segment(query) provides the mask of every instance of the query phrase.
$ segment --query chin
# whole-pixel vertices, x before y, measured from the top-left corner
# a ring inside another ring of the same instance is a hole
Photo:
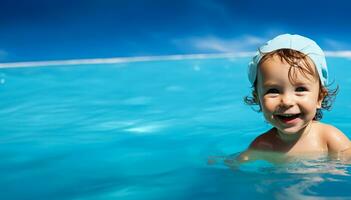
[[[278,120],[274,120],[274,123],[271,124],[278,130],[280,130],[278,131],[287,135],[292,135],[297,134],[304,130],[308,124],[308,123],[305,122],[305,120],[299,119],[299,121],[293,124],[285,124]]]
[[[306,126],[301,126],[295,127],[297,126],[289,127],[283,127],[275,126],[277,129],[278,130],[282,133],[283,133],[287,135],[292,135],[300,133],[305,127]]]

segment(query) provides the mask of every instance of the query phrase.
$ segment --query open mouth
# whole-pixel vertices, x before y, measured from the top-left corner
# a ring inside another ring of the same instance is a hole
[[[300,116],[300,112],[299,114],[279,114],[275,115],[277,118],[286,123],[292,122]]]

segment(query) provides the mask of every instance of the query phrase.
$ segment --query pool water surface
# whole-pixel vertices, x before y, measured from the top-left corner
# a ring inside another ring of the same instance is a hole
[[[239,199],[351,199],[351,189],[350,166],[335,160],[321,159],[301,160],[291,163],[277,165],[262,161],[246,164],[234,169],[226,166],[221,158],[243,151],[255,137],[271,127],[264,120],[262,115],[243,103],[243,97],[250,94],[250,86],[247,78],[246,69],[249,58],[200,59],[122,63],[116,64],[19,68],[0,68],[0,199],[58,199],[62,200],[75,199],[79,200],[102,199]],[[346,135],[351,136],[350,113],[351,84],[350,59],[342,58],[328,58],[330,76],[335,86],[339,84],[340,90],[332,110],[324,113],[323,122],[332,124],[342,130]],[[210,165],[207,159],[212,156],[218,158],[216,163]]]

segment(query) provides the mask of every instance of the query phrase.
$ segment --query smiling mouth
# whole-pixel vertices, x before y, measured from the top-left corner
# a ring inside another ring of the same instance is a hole
[[[300,116],[300,112],[299,114],[279,114],[275,115],[278,119],[285,123],[289,123],[294,122],[294,120],[298,118]]]

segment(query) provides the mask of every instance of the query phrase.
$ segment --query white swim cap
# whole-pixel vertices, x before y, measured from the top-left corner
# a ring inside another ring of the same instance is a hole
[[[322,85],[325,86],[328,84],[328,71],[325,56],[323,50],[312,40],[308,38],[299,35],[283,34],[276,37],[269,41],[259,48],[259,50],[253,58],[248,67],[248,78],[252,85],[253,85],[256,79],[257,75],[257,66],[263,56],[263,54],[271,52],[280,49],[290,49],[298,51],[308,56],[314,63],[318,72]]]

